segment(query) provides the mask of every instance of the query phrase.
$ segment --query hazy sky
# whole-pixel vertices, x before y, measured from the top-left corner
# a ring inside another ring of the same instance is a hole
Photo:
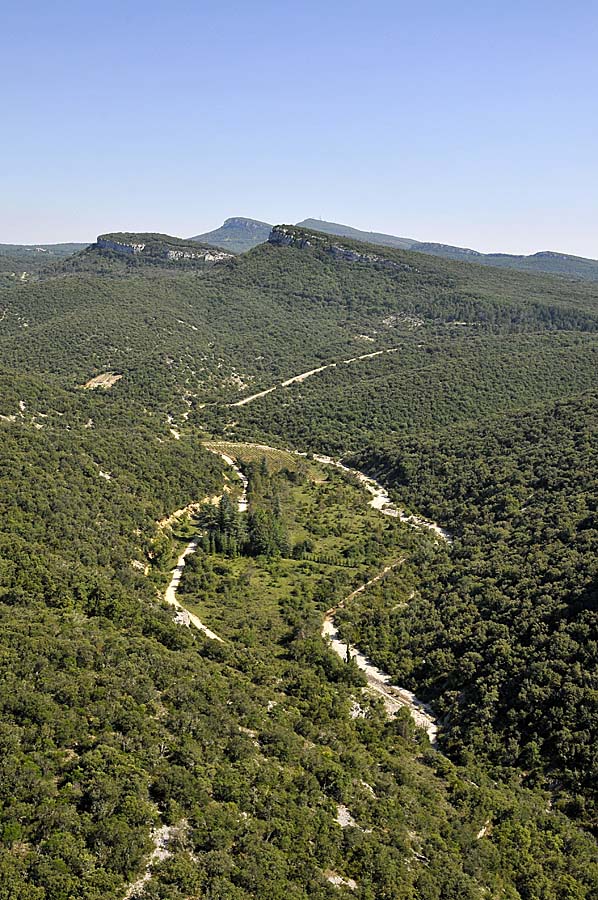
[[[162,231],[186,237],[218,226],[226,216],[244,215],[272,222],[293,222],[312,216],[414,238],[510,252],[554,249],[598,258],[598,3],[514,0],[447,2],[320,0],[229,2],[222,0],[51,2],[4,0],[0,14],[0,76],[3,87],[0,120],[0,242],[90,240],[105,230]]]

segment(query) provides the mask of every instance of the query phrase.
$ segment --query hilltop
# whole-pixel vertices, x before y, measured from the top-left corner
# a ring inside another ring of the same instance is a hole
[[[189,240],[218,247],[233,253],[242,253],[266,241],[272,227],[270,224],[249,218],[239,217],[227,218],[221,227],[212,231],[194,237]]]
[[[210,247],[204,246],[193,240],[186,240],[168,235],[156,233],[110,233],[101,235],[97,239],[96,244],[91,246],[88,250],[135,257],[142,260],[177,261],[191,261],[214,262],[230,258],[232,254],[220,253],[215,253]]]
[[[406,250],[412,249],[418,242],[410,238],[404,238],[381,233],[363,231],[344,224],[329,222],[320,219],[308,218],[297,223],[297,227],[349,238],[366,243],[376,244]]]
[[[195,242],[164,234],[150,233],[115,232],[100,235],[95,242],[80,252],[64,260],[60,268],[61,273],[88,272],[98,274],[132,274],[141,269],[151,269],[155,270],[181,268],[194,269],[201,268],[230,259],[232,255]]]

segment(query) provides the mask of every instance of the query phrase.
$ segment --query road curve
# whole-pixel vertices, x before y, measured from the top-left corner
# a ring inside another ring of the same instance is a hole
[[[168,604],[177,609],[176,622],[187,626],[192,625],[203,633],[210,639],[223,642],[222,638],[210,629],[194,614],[181,604],[176,595],[179,587],[187,557],[196,552],[199,542],[199,536],[195,536],[189,543],[179,557],[171,575],[171,579],[165,593],[164,598]],[[235,472],[242,482],[243,489],[238,501],[238,512],[246,512],[248,505],[247,494],[248,480],[231,457],[218,451],[211,451],[217,453]],[[186,511],[182,510],[162,521],[169,523],[177,514]],[[216,497],[211,499],[218,501],[221,497]],[[187,508],[192,509],[193,505]]]
[[[180,583],[185,565],[186,557],[194,553],[198,545],[198,538],[196,537],[188,544],[183,552],[179,557],[176,565],[172,573],[170,582],[166,590],[164,599],[169,604],[177,609],[176,621],[181,624],[189,626],[192,625],[196,628],[201,631],[209,638],[216,641],[223,642],[222,638],[203,624],[199,618],[180,603],[176,597],[176,593]]]

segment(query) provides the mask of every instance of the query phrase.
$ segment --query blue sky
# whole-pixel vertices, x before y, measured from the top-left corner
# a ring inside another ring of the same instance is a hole
[[[86,2],[5,2],[0,13],[0,74],[4,88],[0,124],[0,242],[87,240],[106,230],[156,230],[186,236],[218,226],[226,216],[245,215],[278,224],[312,216],[420,239],[515,253],[554,249],[598,258],[598,5],[594,2],[427,2],[283,2],[154,2]]]

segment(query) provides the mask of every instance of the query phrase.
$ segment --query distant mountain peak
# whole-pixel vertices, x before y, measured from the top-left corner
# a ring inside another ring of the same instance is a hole
[[[239,216],[227,218],[221,227],[210,232],[198,235],[190,239],[234,253],[240,253],[245,252],[266,241],[270,233],[272,226],[268,223],[249,218]]]
[[[555,274],[598,281],[598,261],[552,251],[541,251],[528,256],[496,252],[485,253],[469,248],[455,246],[439,242],[424,242],[409,238],[381,233],[364,231],[347,225],[313,218],[308,218],[297,223],[296,227],[326,234],[397,249],[418,252],[472,263],[525,270],[533,272]],[[273,225],[247,217],[235,216],[226,219],[219,229],[189,239],[233,253],[245,252],[268,240]]]
[[[232,217],[225,219],[222,227],[240,226],[250,228],[271,228],[271,226],[267,223],[257,220],[251,218],[238,216],[239,217]]]

